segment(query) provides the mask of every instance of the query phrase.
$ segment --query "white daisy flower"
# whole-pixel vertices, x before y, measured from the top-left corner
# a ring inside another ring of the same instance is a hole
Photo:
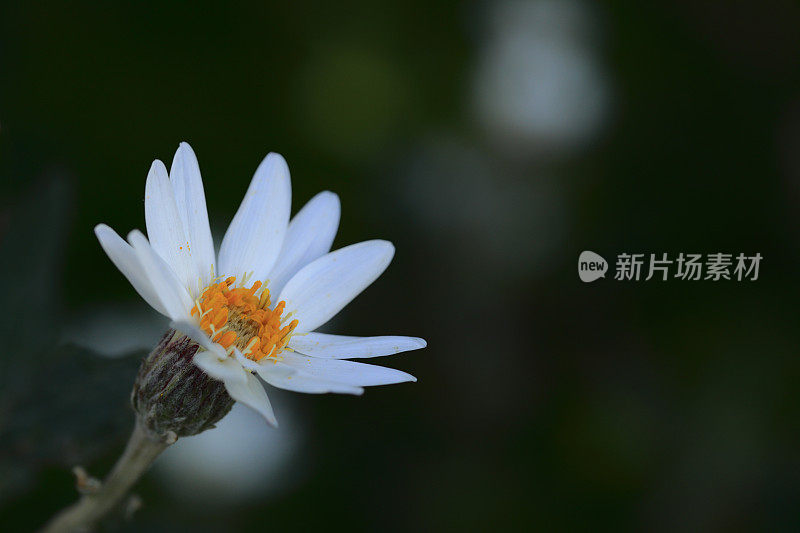
[[[215,256],[200,171],[195,154],[187,143],[180,143],[169,173],[161,161],[154,160],[145,185],[145,215],[148,238],[136,229],[128,235],[128,243],[107,225],[99,224],[94,230],[105,252],[147,303],[171,320],[171,326],[201,345],[193,362],[209,376],[223,382],[230,397],[256,410],[272,425],[278,424],[265,391],[256,375],[274,387],[300,392],[361,394],[366,386],[415,381],[414,377],[399,370],[345,360],[387,355],[426,347],[424,339],[399,336],[356,337],[325,334],[315,332],[383,273],[394,255],[394,245],[384,240],[366,241],[329,252],[341,217],[338,195],[328,191],[317,194],[290,221],[291,189],[289,169],[282,156],[271,152],[258,167],[245,196],[222,241],[219,256]]]

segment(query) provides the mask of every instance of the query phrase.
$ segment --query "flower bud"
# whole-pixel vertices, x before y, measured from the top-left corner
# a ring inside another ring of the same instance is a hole
[[[164,336],[156,347],[142,362],[131,396],[131,403],[140,420],[149,431],[162,437],[173,431],[176,437],[191,436],[211,428],[229,412],[234,402],[227,392],[223,382],[213,379],[194,364],[193,359],[200,346],[183,334],[171,329]]]

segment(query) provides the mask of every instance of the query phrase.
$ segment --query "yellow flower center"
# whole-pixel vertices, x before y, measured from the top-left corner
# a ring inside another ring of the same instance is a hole
[[[289,316],[282,317],[286,302],[281,300],[272,310],[270,306],[270,291],[258,280],[249,288],[243,287],[233,287],[236,277],[230,277],[221,282],[213,283],[204,289],[191,311],[192,316],[196,316],[200,322],[200,328],[207,333],[212,340],[225,348],[231,354],[234,346],[240,350],[244,356],[254,361],[259,361],[266,357],[277,357],[285,347],[298,323],[296,319],[284,325]]]

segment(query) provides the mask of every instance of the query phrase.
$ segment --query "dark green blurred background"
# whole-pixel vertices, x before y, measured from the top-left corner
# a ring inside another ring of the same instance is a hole
[[[154,157],[169,162],[180,141],[190,141],[200,160],[212,226],[218,244],[259,161],[269,150],[284,154],[292,172],[294,210],[323,188],[339,193],[344,211],[335,247],[377,237],[394,241],[398,254],[386,274],[333,321],[335,331],[352,335],[405,334],[427,338],[429,348],[375,362],[413,372],[419,383],[370,389],[363,398],[287,394],[270,389],[282,429],[269,431],[243,411],[225,441],[160,463],[135,489],[144,504],[130,522],[111,516],[106,530],[201,531],[488,529],[711,531],[800,530],[800,402],[797,353],[800,172],[800,9],[789,1],[640,3],[535,0],[491,2],[220,3],[4,3],[0,9],[0,223],[3,361],[0,365],[0,517],[3,531],[32,530],[76,497],[69,468],[78,462],[102,477],[120,452],[133,419],[125,404],[142,350],[164,328],[101,251],[91,228],[105,221],[122,234],[143,226],[144,178]],[[587,286],[577,279],[575,263],[584,248],[613,259],[618,253],[761,253],[764,258],[757,282],[618,282],[609,277]],[[222,466],[199,481],[192,478],[219,461]],[[90,352],[135,353],[106,360]]]

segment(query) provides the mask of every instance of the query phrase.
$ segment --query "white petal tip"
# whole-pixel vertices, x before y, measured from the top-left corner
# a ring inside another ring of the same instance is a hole
[[[279,424],[277,420],[274,416],[269,417],[264,414],[265,413],[260,413],[269,426],[273,427],[273,428],[277,429],[279,428]]]
[[[260,415],[265,422],[271,427],[276,429],[280,428],[278,422],[274,415],[271,411],[271,406],[269,409],[265,410],[248,405],[248,407]]]
[[[417,378],[411,374],[398,370],[393,370],[394,376],[392,379],[388,379],[383,383],[379,384],[386,385],[397,384],[402,383],[413,382],[417,382]],[[386,370],[392,370],[391,368]]]
[[[340,203],[339,196],[335,193],[331,191],[325,190],[317,194],[316,197],[322,199],[333,202]]]
[[[135,229],[128,233],[127,237],[128,243],[129,241],[132,245],[134,240],[146,239],[146,238],[139,229]]]
[[[175,166],[175,161],[180,157],[184,157],[189,156],[196,159],[194,152],[190,145],[186,141],[180,142],[175,154],[173,162],[173,169]]]
[[[266,157],[266,161],[271,162],[281,163],[286,164],[286,161],[284,157],[280,154],[276,152],[269,152]]]
[[[151,165],[150,172],[151,174],[155,172],[159,172],[163,171],[165,174],[167,171],[165,164],[160,160],[156,158]]]
[[[378,260],[381,265],[381,273],[391,262],[395,253],[395,246],[389,241],[378,239],[372,239],[374,240],[364,241],[353,246],[362,246],[368,249],[373,258]]]
[[[395,249],[394,245],[390,241],[382,240],[374,240],[375,244],[380,248],[382,252],[385,257],[387,264],[392,260],[395,254]]]
[[[288,165],[285,159],[281,154],[274,152],[269,152],[260,165],[260,169],[272,172],[277,172],[281,175],[288,175],[289,171]]]
[[[413,383],[417,382],[417,378],[414,376],[410,374],[403,372],[401,373],[404,374],[401,379],[399,379],[396,381],[388,384],[398,383],[413,382]]]

